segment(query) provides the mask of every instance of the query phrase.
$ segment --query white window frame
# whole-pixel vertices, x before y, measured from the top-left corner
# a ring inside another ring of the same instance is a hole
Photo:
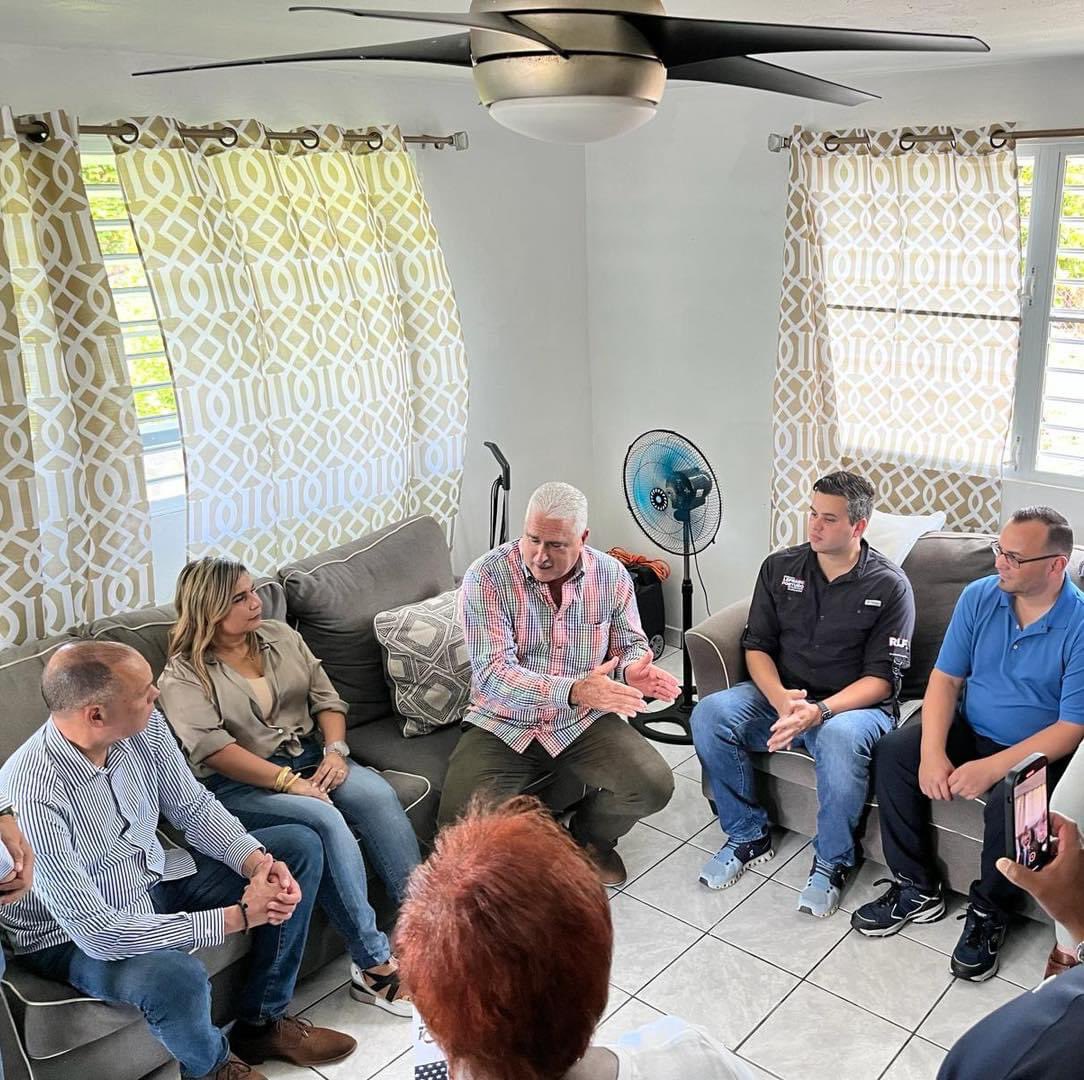
[[[145,455],[169,447],[181,447],[181,442],[178,413],[167,416],[143,418],[137,422]],[[186,507],[186,495],[180,494],[150,500],[151,517],[176,513]],[[91,135],[80,138],[80,153],[100,155],[113,154],[112,147],[107,137],[100,135]],[[142,320],[138,323],[121,324],[122,331],[143,324],[151,331],[164,337],[157,315],[152,319]],[[142,256],[137,247],[135,254],[111,255],[102,254],[103,263],[138,258],[142,265]],[[128,216],[114,221],[95,221],[95,229],[113,225],[133,228]],[[171,382],[143,385],[132,389],[147,390],[166,388],[176,389]],[[88,193],[105,188],[113,189],[113,185],[87,184]],[[119,291],[110,286],[114,301]],[[167,356],[164,350],[160,353],[146,354],[152,356]],[[119,194],[122,201],[124,197],[122,189]]]
[[[1046,347],[1055,276],[1065,157],[1084,155],[1084,138],[1065,140],[1042,140],[1027,146],[1034,159],[1031,210],[1028,223],[1029,231],[1021,296],[1021,325],[1017,370],[1012,457],[1004,473],[1013,479],[1084,491],[1084,477],[1036,468],[1042,415],[1046,368]]]

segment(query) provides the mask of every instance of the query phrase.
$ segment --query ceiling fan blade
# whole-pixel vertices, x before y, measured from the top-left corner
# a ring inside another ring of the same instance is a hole
[[[214,62],[178,67],[141,71],[132,73],[137,76],[234,67],[339,60],[394,60],[441,64],[470,68],[472,64],[469,33],[409,41],[314,52]]]
[[[747,57],[725,57],[668,68],[668,79],[692,80],[742,86],[843,105],[856,105],[875,99],[879,96]]]
[[[974,36],[860,29],[691,18],[597,8],[564,8],[558,2],[544,12],[619,16],[637,28],[651,44],[659,58],[667,67],[720,57],[783,52],[872,50],[989,52],[989,45]],[[522,10],[504,9],[509,16],[544,13],[540,9]]]
[[[549,51],[567,59],[568,55],[564,49],[541,33],[517,21],[508,15],[500,12],[458,13],[346,8],[311,5],[293,5],[288,10],[292,12],[305,11],[309,12],[322,11],[349,15],[362,18],[374,18],[448,24],[504,33],[529,40],[541,45]]]

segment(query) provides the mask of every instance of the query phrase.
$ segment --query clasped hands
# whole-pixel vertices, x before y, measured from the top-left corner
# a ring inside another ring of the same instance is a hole
[[[918,778],[921,791],[930,799],[948,801],[955,797],[976,799],[1005,777],[1005,772],[992,758],[978,759],[955,767],[944,751],[937,752],[922,750]]]
[[[680,692],[680,685],[674,677],[652,663],[652,655],[646,652],[641,658],[629,664],[625,669],[623,683],[610,678],[620,658],[615,657],[597,666],[585,677],[574,682],[570,696],[571,703],[603,712],[611,712],[626,716],[637,714],[645,710],[647,697],[668,701],[674,701]]]
[[[302,897],[300,888],[286,865],[267,852],[255,851],[246,860],[243,870],[249,880],[241,898],[246,906],[247,925],[251,928],[267,924],[277,927],[291,918]]]
[[[815,702],[806,700],[806,691],[802,689],[788,689],[784,691],[786,697],[778,708],[778,718],[771,728],[767,746],[768,751],[773,752],[790,748],[794,739],[804,732],[821,723],[821,711]]]

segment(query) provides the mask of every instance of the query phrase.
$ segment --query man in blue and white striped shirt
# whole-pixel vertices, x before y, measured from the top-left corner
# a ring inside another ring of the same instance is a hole
[[[42,975],[70,983],[91,997],[138,1006],[158,1038],[179,1061],[184,1078],[259,1078],[243,1063],[276,1056],[305,1067],[341,1059],[353,1051],[356,1040],[342,1033],[310,1026],[287,1015],[323,870],[322,844],[306,825],[284,825],[248,832],[192,775],[155,703],[158,693],[146,661],[133,649],[116,643],[80,642],[59,649],[43,673],[42,693],[52,715],[0,770],[0,788],[9,792],[36,860],[33,891],[0,911],[0,921],[23,964]],[[254,929],[248,980],[238,1004],[239,1021],[228,1039],[211,1021],[207,971],[191,950],[221,944],[227,935]],[[193,851],[163,847],[156,833],[160,814],[184,834]]]

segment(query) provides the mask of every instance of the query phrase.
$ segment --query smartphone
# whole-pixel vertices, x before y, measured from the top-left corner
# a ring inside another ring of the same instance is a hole
[[[1035,752],[1009,771],[1005,779],[1007,856],[1033,871],[1046,864],[1053,856],[1049,816],[1047,782],[1047,760],[1044,755]]]

